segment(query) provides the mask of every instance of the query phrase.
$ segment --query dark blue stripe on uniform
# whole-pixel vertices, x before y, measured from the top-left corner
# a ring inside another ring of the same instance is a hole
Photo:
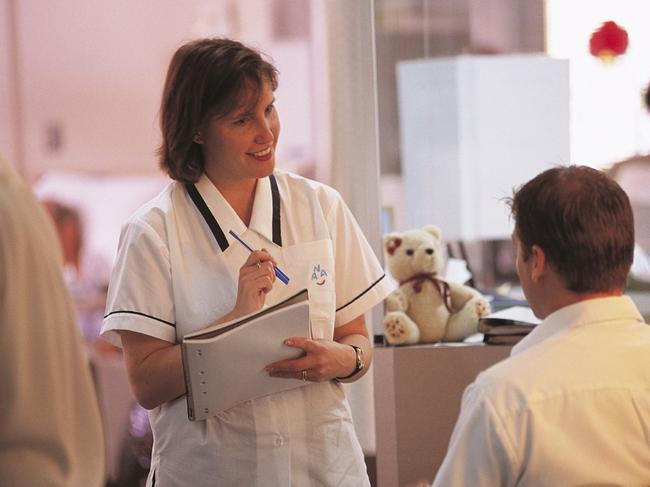
[[[175,324],[147,314],[139,312],[133,311],[114,311],[109,313],[104,316],[104,319],[112,315],[117,314],[132,314],[141,316],[149,318],[168,325],[175,328],[176,326]]]
[[[188,192],[192,200],[211,230],[222,252],[228,248],[229,244],[224,233],[203,199],[195,185],[187,182],[186,187]]]
[[[386,275],[385,272],[382,276],[367,288],[354,298],[344,305],[335,310],[337,312],[343,309],[351,304],[360,298],[369,291],[375,286],[383,279],[384,279]]]
[[[271,186],[272,198],[273,217],[272,222],[272,239],[275,244],[282,247],[281,227],[280,198],[279,191],[276,179],[273,174],[269,176]]]

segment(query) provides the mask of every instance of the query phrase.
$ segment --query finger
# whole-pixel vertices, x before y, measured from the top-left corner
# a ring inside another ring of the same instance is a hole
[[[276,278],[273,262],[268,261],[261,264],[261,268],[265,270],[268,274],[270,277],[272,282],[274,282]]]
[[[284,343],[287,346],[295,348],[299,348],[303,350],[308,353],[315,353],[321,351],[322,345],[318,341],[303,337],[290,337],[285,340]]]
[[[269,262],[273,265],[275,265],[275,260],[267,251],[263,250],[256,250],[251,252],[245,262],[243,267],[250,266],[257,266],[258,263],[263,264],[261,263]]]
[[[248,266],[243,266],[240,272],[242,276],[249,275],[256,279],[261,276],[265,276],[269,278],[271,282],[275,282],[275,271],[273,265],[270,261],[265,262],[256,262]]]
[[[243,297],[248,296],[253,297],[262,294],[266,294],[272,290],[274,282],[273,278],[268,271],[255,268],[254,270],[247,270],[244,267],[240,272],[238,287],[238,294]]]
[[[256,277],[254,282],[257,289],[267,294],[272,290],[273,286],[273,280],[271,276],[266,274]]]
[[[263,248],[259,251],[265,253],[268,258],[267,261],[269,261],[272,265],[273,266],[277,265],[277,263],[273,256],[264,248]]]
[[[249,280],[255,282],[261,278],[266,278],[272,284],[275,280],[275,275],[273,267],[271,263],[267,262],[262,263],[258,261],[248,265],[244,265],[240,270],[240,281],[244,281]]]
[[[287,374],[294,374],[299,371],[306,369],[312,368],[314,365],[308,356],[304,356],[296,359],[286,359],[274,362],[266,366],[265,369],[271,376],[287,376]]]
[[[276,371],[269,373],[270,377],[291,379],[296,379],[308,381],[313,381],[317,379],[311,370],[307,369],[301,369],[296,371]],[[306,372],[304,379],[303,378],[303,370]]]

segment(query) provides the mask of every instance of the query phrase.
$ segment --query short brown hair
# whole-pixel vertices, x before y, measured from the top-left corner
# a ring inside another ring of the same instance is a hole
[[[538,245],[544,252],[551,266],[563,279],[568,290],[579,293],[588,292],[604,292],[624,288],[628,273],[632,263],[634,247],[634,226],[633,215],[628,196],[618,184],[602,172],[585,166],[554,167],[540,174],[515,191],[513,198],[508,201],[515,221],[515,232],[522,245],[524,261],[528,259],[533,245]]]
[[[278,83],[276,68],[262,57],[261,53],[238,42],[228,39],[215,38],[194,40],[183,45],[173,55],[168,70],[161,103],[160,120],[162,143],[158,151],[160,166],[173,179],[183,182],[196,182],[203,172],[205,163],[201,147],[192,140],[201,126],[212,116],[225,116],[237,107],[246,91],[253,89],[254,95],[259,92],[264,81],[270,82],[272,89],[276,90]]]

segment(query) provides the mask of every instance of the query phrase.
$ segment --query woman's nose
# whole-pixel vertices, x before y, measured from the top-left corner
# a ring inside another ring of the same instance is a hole
[[[258,123],[258,132],[255,138],[255,142],[261,144],[272,142],[274,138],[274,136],[271,125],[269,121],[264,119]]]

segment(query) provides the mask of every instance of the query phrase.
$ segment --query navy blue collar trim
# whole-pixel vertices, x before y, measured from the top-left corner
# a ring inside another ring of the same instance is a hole
[[[221,249],[222,252],[228,248],[229,244],[227,238],[202,197],[195,185],[191,183],[187,183],[186,186],[187,191],[195,205],[202,215],[208,225]]]
[[[272,173],[269,177],[270,181],[272,196],[273,217],[272,226],[272,239],[275,244],[282,247],[281,226],[280,197],[277,182],[275,177]]]
[[[219,245],[222,252],[226,250],[229,246],[228,241],[223,231],[202,197],[195,185],[191,183],[186,183],[186,188],[190,197],[208,225],[216,240]],[[273,215],[272,216],[272,240],[277,246],[282,246],[281,227],[280,197],[277,182],[274,175],[269,176],[271,186]]]

